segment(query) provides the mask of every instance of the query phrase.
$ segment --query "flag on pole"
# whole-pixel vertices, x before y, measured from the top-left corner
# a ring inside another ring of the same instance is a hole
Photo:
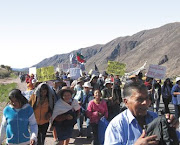
[[[98,67],[97,68],[95,61],[94,63],[95,67],[95,71],[98,72],[99,72]]]
[[[85,63],[85,61],[84,56],[79,53],[77,53],[77,60],[81,63]]]
[[[69,57],[70,57],[70,64],[77,64],[77,61],[75,56],[72,52]]]

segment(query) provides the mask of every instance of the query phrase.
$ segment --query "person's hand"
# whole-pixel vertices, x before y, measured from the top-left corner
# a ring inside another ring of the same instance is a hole
[[[35,140],[30,140],[30,145],[35,145]]]
[[[67,121],[68,120],[72,120],[73,118],[73,116],[69,114],[67,115],[66,116]]]
[[[159,141],[155,139],[157,139],[157,136],[155,135],[150,136],[146,136],[146,133],[144,129],[141,135],[137,140],[134,145],[158,145]]]
[[[98,114],[101,118],[103,115],[103,114],[99,112],[98,113]]]
[[[165,115],[165,116],[167,120],[170,124],[170,128],[171,127],[177,128],[179,125],[179,120],[175,118],[176,117],[172,114],[168,114],[170,113],[166,114]]]
[[[112,97],[107,98],[110,100],[111,100],[114,98]]]

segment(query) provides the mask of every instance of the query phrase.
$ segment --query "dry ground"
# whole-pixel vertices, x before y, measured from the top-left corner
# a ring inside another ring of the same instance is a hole
[[[77,137],[78,132],[77,127],[77,125],[75,125],[72,137],[70,140],[70,143],[68,144],[73,145],[90,145],[91,143],[91,139],[87,139],[84,137]],[[13,82],[17,83],[18,87],[18,89],[22,90],[20,91],[24,91],[26,90],[26,86],[25,82],[21,83],[19,78],[14,79],[10,78],[5,78],[7,79],[0,79],[0,84],[4,84],[13,83]],[[49,131],[48,130],[47,135],[45,142],[45,145],[54,145],[54,140],[53,138],[52,133],[53,132]],[[3,108],[6,106],[6,103],[0,103],[0,120],[1,120]],[[85,123],[84,126],[85,128]]]

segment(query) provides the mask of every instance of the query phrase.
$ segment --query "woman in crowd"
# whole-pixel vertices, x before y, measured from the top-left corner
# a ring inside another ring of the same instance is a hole
[[[172,99],[171,90],[173,86],[169,78],[167,78],[164,82],[164,83],[161,90],[163,100],[164,104],[164,107],[165,113],[170,113],[169,108],[168,106]]]
[[[101,99],[102,95],[100,91],[101,90],[96,89],[95,91],[94,89],[94,99],[89,102],[87,110],[87,115],[90,119],[90,121],[93,133],[94,139],[94,140],[93,144],[95,145],[99,145],[98,134],[98,123],[101,118],[101,117],[105,116],[106,120],[108,117],[108,112],[107,105],[105,100]]]
[[[44,145],[45,138],[47,130],[49,125],[49,121],[52,114],[53,108],[53,100],[54,96],[52,95],[52,91],[48,84],[42,83],[38,85],[30,99],[29,102],[33,108],[35,115],[38,126],[38,145]]]
[[[58,94],[60,97],[60,98],[56,103],[53,111],[52,120],[51,119],[53,126],[55,126],[58,139],[59,142],[58,145],[68,145],[70,138],[72,134],[73,129],[77,119],[77,116],[79,116],[80,109],[80,105],[79,105],[77,100],[73,99],[72,98],[73,91],[69,88],[66,86],[60,90]]]
[[[9,94],[10,104],[6,106],[3,112],[3,116],[0,131],[0,143],[1,145],[4,138],[5,134],[7,138],[6,140],[6,144],[11,145],[15,144],[24,145],[31,144],[29,145],[34,145],[37,140],[37,135],[38,129],[35,117],[33,112],[33,108],[29,105],[27,99],[24,97],[19,89],[13,89]]]

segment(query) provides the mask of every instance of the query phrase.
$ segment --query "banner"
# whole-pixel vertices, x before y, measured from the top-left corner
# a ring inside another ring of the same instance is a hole
[[[37,69],[37,78],[38,82],[42,82],[51,80],[55,80],[56,79],[55,76],[54,67],[52,66],[48,66],[50,67],[44,67]]]
[[[138,75],[140,71],[144,70],[146,65],[147,61],[143,64],[144,65],[139,68],[131,72],[127,73],[125,73],[126,78],[127,77],[133,75]]]
[[[114,61],[108,61],[107,73],[110,74],[122,76],[124,75],[126,66],[125,64]]]
[[[36,78],[36,67],[32,67],[30,68],[29,69],[29,75],[34,74],[34,78]]]
[[[75,80],[79,78],[80,76],[80,68],[70,68],[70,73],[71,79]]]
[[[166,67],[164,66],[150,64],[149,67],[147,74],[147,77],[155,78],[159,79],[163,79],[165,77],[166,71]]]

